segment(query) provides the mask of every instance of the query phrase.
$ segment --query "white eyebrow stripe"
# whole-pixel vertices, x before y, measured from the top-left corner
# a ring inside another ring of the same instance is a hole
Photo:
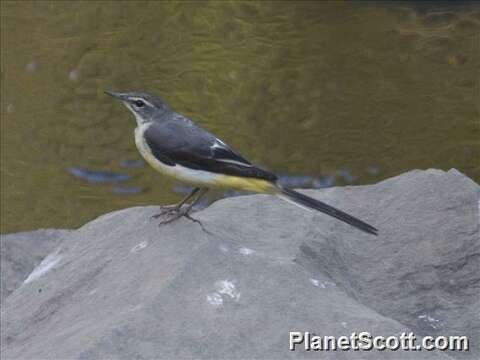
[[[226,163],[229,163],[243,166],[247,167],[251,167],[252,165],[250,164],[232,159],[228,159],[222,158],[218,157],[220,158],[216,158],[216,160]],[[231,150],[224,142],[217,138],[216,138],[214,143],[215,144],[211,145],[211,149],[220,148],[220,149],[224,149],[228,151],[232,151]]]
[[[152,104],[143,98],[137,97],[130,97],[129,100],[135,101],[140,100],[147,104],[151,107],[155,107]]]

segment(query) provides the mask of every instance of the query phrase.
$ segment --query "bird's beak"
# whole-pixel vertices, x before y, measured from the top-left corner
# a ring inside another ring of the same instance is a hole
[[[104,91],[104,93],[111,96],[116,99],[121,100],[125,100],[124,95],[122,93],[118,93],[110,91]]]

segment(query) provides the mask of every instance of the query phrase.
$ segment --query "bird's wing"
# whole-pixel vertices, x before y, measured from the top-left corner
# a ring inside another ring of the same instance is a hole
[[[244,177],[250,177],[274,181],[277,179],[275,175],[253,165],[223,142],[210,133],[199,127],[189,120],[179,115],[171,119],[160,122],[155,122],[144,132],[144,137],[154,156],[165,164],[173,166],[177,164],[191,169],[208,171],[215,173]]]

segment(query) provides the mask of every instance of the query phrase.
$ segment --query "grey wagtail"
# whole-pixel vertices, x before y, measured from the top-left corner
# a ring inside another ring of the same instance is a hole
[[[119,100],[134,114],[137,124],[135,131],[135,143],[143,158],[156,170],[162,173],[194,186],[194,190],[178,204],[155,216],[169,215],[162,223],[170,222],[182,216],[189,216],[188,212],[210,188],[227,188],[258,193],[271,194],[288,201],[308,210],[313,209],[329,215],[353,226],[367,233],[377,235],[378,229],[329,205],[288,188],[278,185],[277,176],[252,164],[217,137],[197,125],[191,120],[171,110],[168,105],[155,95],[144,92],[128,92],[120,93],[105,91],[105,93]],[[190,204],[183,208],[184,204],[196,195]]]

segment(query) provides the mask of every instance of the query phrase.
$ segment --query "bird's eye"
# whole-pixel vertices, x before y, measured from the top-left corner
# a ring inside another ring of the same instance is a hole
[[[136,100],[134,103],[136,107],[140,107],[139,108],[144,106],[146,104],[141,100]]]

